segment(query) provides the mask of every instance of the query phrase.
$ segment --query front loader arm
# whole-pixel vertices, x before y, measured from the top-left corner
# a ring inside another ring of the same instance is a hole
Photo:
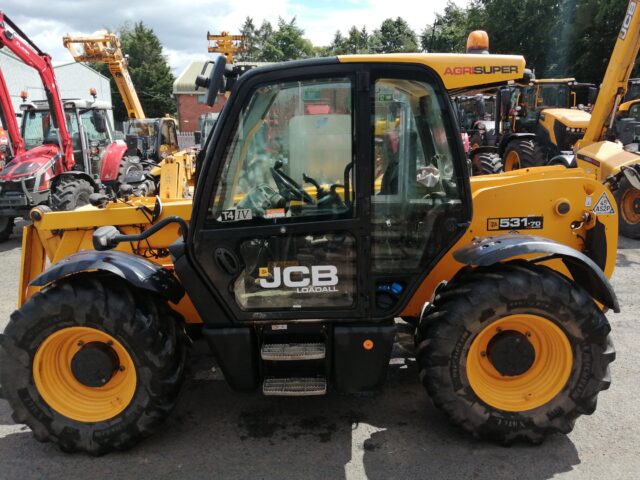
[[[49,104],[54,115],[54,124],[58,129],[62,145],[63,155],[57,167],[58,172],[70,170],[74,164],[72,141],[66,123],[66,119],[55,76],[54,70],[50,56],[39,49],[4,13],[0,11],[0,47],[7,47],[26,64],[37,71],[43,84]],[[12,30],[7,29],[8,25]]]

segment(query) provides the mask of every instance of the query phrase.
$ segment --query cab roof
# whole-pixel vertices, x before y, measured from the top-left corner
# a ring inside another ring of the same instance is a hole
[[[112,105],[108,102],[97,100],[96,101],[76,98],[61,99],[64,108],[67,109],[73,108],[86,109],[92,108],[97,109],[112,109]],[[38,110],[38,111],[51,109],[47,100],[37,100],[30,102],[21,105],[21,109]]]

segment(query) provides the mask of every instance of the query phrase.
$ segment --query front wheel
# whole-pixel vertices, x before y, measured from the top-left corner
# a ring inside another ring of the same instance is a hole
[[[126,449],[156,430],[174,407],[183,376],[186,350],[178,319],[168,307],[153,296],[132,290],[119,279],[88,274],[61,281],[35,295],[11,316],[11,320],[0,338],[0,379],[5,397],[13,410],[13,419],[30,427],[37,441],[54,441],[65,451],[82,451],[97,455],[116,449]]]
[[[94,189],[90,183],[84,179],[72,177],[67,177],[60,180],[51,195],[51,208],[55,211],[72,211],[79,207],[89,204],[89,196],[94,193]]]
[[[640,190],[635,189],[624,176],[620,181],[618,188],[613,194],[618,206],[619,230],[620,234],[628,238],[636,239],[640,238]]]
[[[529,139],[520,139],[516,138],[508,143],[505,149],[503,156],[504,171],[510,171],[523,168],[536,167],[546,165],[546,155],[542,147],[536,141]]]
[[[610,386],[609,364],[616,356],[609,335],[610,327],[604,315],[587,293],[573,282],[548,268],[524,263],[517,263],[476,270],[464,273],[439,292],[432,309],[422,320],[416,334],[417,356],[422,380],[435,405],[446,413],[451,421],[478,437],[509,444],[518,439],[538,443],[546,436],[555,432],[570,433],[578,416],[594,412],[598,393]]]

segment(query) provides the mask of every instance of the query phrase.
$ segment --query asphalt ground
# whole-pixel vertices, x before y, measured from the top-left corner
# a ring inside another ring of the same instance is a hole
[[[192,373],[176,410],[156,435],[126,452],[95,458],[80,454],[63,454],[55,445],[37,443],[26,426],[13,423],[7,402],[0,399],[0,479],[54,478],[59,479],[219,479],[234,478],[269,479],[298,478],[338,479],[342,478],[399,479],[635,479],[640,478],[640,405],[638,399],[640,384],[640,242],[621,238],[613,282],[623,313],[609,315],[618,357],[611,367],[612,387],[599,396],[598,408],[593,415],[579,418],[572,434],[551,436],[540,446],[516,445],[508,448],[476,441],[454,427],[431,403],[418,378],[416,365],[412,358],[410,334],[400,334],[391,361],[388,382],[382,392],[368,396],[343,396],[333,393],[326,396],[293,399],[234,393],[225,383],[202,345],[196,344],[192,357]],[[20,254],[19,227],[10,241],[0,244],[0,273],[4,294],[0,301],[0,329],[4,327],[16,304]]]

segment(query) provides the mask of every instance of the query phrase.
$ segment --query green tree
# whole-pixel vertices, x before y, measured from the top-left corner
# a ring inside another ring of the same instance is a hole
[[[347,53],[346,48],[346,41],[342,34],[340,30],[337,30],[331,43],[329,47],[329,51],[334,55],[341,55]]]
[[[261,52],[259,60],[269,62],[276,62],[306,58],[314,56],[314,48],[310,41],[303,37],[304,31],[296,25],[296,18],[294,17],[288,22],[279,17],[278,25],[278,29],[265,39],[264,47]]]
[[[471,31],[484,28],[485,20],[485,14],[484,7],[476,1],[471,3],[465,8],[459,7],[449,0],[442,14],[437,14],[433,23],[426,26],[422,31],[420,37],[420,45],[423,51],[449,53],[447,52],[461,53],[465,51],[467,36]]]
[[[146,27],[143,22],[138,22],[131,28],[127,25],[120,28],[119,33],[123,53],[129,56],[128,69],[146,116],[150,118],[160,117],[166,114],[175,114],[176,106],[172,94],[174,78],[160,42],[153,29]],[[111,89],[114,108],[114,118],[118,121],[123,121],[127,119],[127,112],[121,97],[106,65],[102,64],[92,65],[99,71],[110,78]]]
[[[597,84],[601,82],[620,30],[626,9],[627,3],[620,0],[580,0],[577,4],[575,10],[575,18],[568,47],[568,63],[571,67],[571,71],[565,72],[583,81],[593,82]]]
[[[247,17],[240,30],[240,34],[244,37],[242,44],[242,49],[236,56],[237,60],[247,62],[256,61],[259,53],[258,48],[257,35],[258,31],[255,26],[251,17]]]
[[[371,48],[374,53],[389,53],[412,52],[418,51],[418,46],[415,32],[411,29],[406,21],[398,16],[395,20],[390,18],[383,21],[379,29],[375,30],[371,38]]]

